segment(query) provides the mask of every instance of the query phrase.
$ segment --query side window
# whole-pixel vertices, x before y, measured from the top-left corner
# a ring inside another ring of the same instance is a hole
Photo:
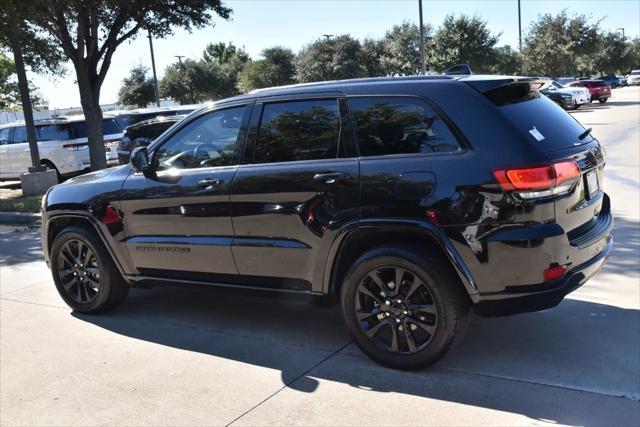
[[[20,143],[27,142],[27,140],[26,127],[23,126],[14,128],[13,136],[12,137],[10,141],[10,143]]]
[[[262,163],[322,159],[332,159],[338,157],[340,126],[340,115],[337,99],[318,100],[287,102],[265,104],[263,110],[255,148],[255,163]]]
[[[38,141],[66,140],[70,139],[69,128],[67,124],[50,124],[48,125],[41,125],[36,127],[36,133]]]
[[[243,106],[216,111],[200,117],[185,126],[175,134],[165,143],[156,150],[154,160],[160,170],[171,168],[186,169],[232,165],[237,158],[238,150],[238,137],[246,108]]]
[[[420,99],[400,97],[366,97],[349,99],[350,108],[355,127],[361,156],[373,156],[395,154],[418,153],[453,152],[460,150],[457,140],[447,125],[429,105]]]
[[[9,141],[10,129],[12,128],[4,128],[0,129],[0,145],[4,145],[8,143]]]

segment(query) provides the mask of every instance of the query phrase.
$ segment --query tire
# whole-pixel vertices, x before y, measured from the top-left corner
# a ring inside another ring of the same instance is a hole
[[[63,178],[62,177],[58,169],[57,168],[51,161],[47,160],[43,160],[42,162],[41,160],[41,165],[47,167],[48,169],[55,170],[57,178],[58,183],[61,183]]]
[[[573,101],[573,108],[571,109],[576,110],[580,109],[579,108],[579,106],[576,101]]]
[[[432,252],[420,252],[408,246],[382,246],[368,251],[358,258],[347,273],[341,289],[341,302],[344,320],[354,341],[362,351],[374,360],[388,367],[405,370],[417,370],[431,365],[444,356],[451,346],[462,338],[466,330],[469,316],[470,301],[457,276],[448,263],[440,254]],[[394,290],[397,279],[390,279],[398,271],[402,271],[400,278],[400,290]],[[377,285],[373,278],[372,271],[380,278],[381,285]],[[410,289],[417,283],[422,283],[411,293]],[[397,345],[392,344],[395,335]],[[388,296],[382,298],[382,292]],[[389,286],[393,280],[393,288]]]
[[[77,312],[88,314],[99,313],[110,309],[121,303],[127,296],[129,289],[128,284],[124,281],[104,245],[94,231],[79,226],[71,226],[64,229],[56,236],[51,249],[51,269],[54,281],[59,294],[68,306]],[[70,262],[78,262],[79,268],[72,266]],[[90,257],[87,251],[87,247],[92,252]]]
[[[607,98],[601,98],[603,99],[599,99],[599,102],[602,104],[607,102]]]

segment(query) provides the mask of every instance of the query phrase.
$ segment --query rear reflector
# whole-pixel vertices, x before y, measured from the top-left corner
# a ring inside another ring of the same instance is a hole
[[[547,282],[556,280],[564,276],[564,275],[566,271],[566,266],[555,266],[544,270],[543,275],[544,281]]]
[[[108,204],[105,208],[104,215],[102,218],[102,222],[107,225],[115,224],[120,222],[121,220],[121,216],[118,210],[115,208],[109,205]]]
[[[531,191],[548,190],[567,182],[576,180],[580,174],[580,169],[576,162],[572,160],[564,160],[547,165],[524,168],[497,168],[492,171],[501,188],[506,191]]]

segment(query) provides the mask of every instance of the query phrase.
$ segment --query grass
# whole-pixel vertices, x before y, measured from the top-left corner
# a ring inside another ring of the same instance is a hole
[[[42,195],[35,195],[37,196],[21,197],[0,198],[0,212],[23,212],[36,213],[40,212]]]

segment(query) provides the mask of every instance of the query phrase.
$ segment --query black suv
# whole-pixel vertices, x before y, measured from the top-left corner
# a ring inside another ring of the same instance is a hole
[[[176,115],[172,116],[161,116],[139,122],[129,126],[126,128],[117,148],[118,159],[120,164],[128,163],[130,159],[130,153],[133,148],[140,147],[146,147],[164,132],[176,123],[184,118],[184,115]]]
[[[131,164],[84,175],[51,188],[43,200],[42,241],[58,292],[69,306],[82,313],[95,313],[112,307],[125,299],[130,285],[165,283],[229,286],[337,297],[340,301],[345,321],[356,343],[372,358],[393,368],[414,369],[436,362],[463,333],[471,307],[485,317],[552,308],[602,267],[612,247],[610,201],[601,188],[605,155],[599,143],[578,122],[537,91],[545,82],[527,78],[437,76],[351,80],[262,90],[218,102],[190,115],[147,147],[133,149]]]

